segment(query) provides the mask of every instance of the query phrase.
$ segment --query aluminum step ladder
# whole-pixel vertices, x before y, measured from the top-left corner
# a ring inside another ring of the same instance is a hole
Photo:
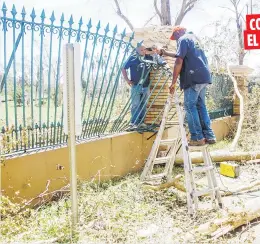
[[[218,186],[211,158],[208,149],[208,144],[201,146],[189,146],[184,125],[184,113],[183,108],[180,103],[178,95],[176,91],[174,95],[169,95],[166,102],[161,123],[155,140],[141,176],[141,181],[149,183],[154,182],[158,184],[172,181],[172,172],[176,155],[181,145],[182,148],[183,160],[184,164],[185,182],[187,197],[188,213],[192,215],[196,213],[198,206],[199,197],[205,195],[210,195],[214,208],[222,207],[222,204],[220,190]],[[193,174],[205,172],[207,177],[208,188],[201,190],[197,190]],[[164,130],[166,125],[174,125],[178,126],[178,134],[176,138],[164,140],[162,139]],[[193,167],[190,155],[190,151],[201,151],[203,157],[204,165],[202,166]],[[165,145],[170,147],[167,157],[157,157],[158,153],[159,147]],[[169,111],[173,108],[175,108],[178,119],[177,121],[168,120]],[[162,173],[157,174],[153,174],[154,166],[159,164],[164,165],[164,169]]]

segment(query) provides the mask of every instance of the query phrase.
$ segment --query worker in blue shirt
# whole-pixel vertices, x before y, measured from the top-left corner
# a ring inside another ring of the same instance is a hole
[[[142,45],[136,48],[136,52],[133,53],[128,59],[124,65],[122,72],[123,77],[131,88],[131,117],[130,126],[135,127],[139,125],[144,125],[143,122],[145,117],[147,100],[149,95],[150,89],[149,87],[150,83],[150,76],[149,78],[150,69],[151,68],[144,64],[146,60],[153,60],[152,56],[148,54],[146,47]],[[130,69],[130,78],[128,77],[127,70]],[[153,54],[150,51],[149,54]],[[143,57],[144,61],[141,61]]]
[[[188,145],[195,146],[203,145],[206,143],[212,144],[216,143],[216,138],[211,126],[210,118],[206,106],[205,101],[206,87],[213,82],[211,82],[211,76],[207,59],[198,38],[191,32],[187,32],[185,27],[175,26],[170,39],[177,41],[177,49],[176,53],[168,52],[161,48],[161,54],[176,58],[175,64],[174,66],[172,83],[169,88],[172,95],[174,93],[177,80],[180,75],[180,87],[184,92],[184,104],[189,130],[191,135],[191,139]]]

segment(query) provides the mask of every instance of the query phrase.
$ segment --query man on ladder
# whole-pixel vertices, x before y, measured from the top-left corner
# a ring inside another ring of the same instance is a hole
[[[212,129],[210,120],[205,102],[205,98],[206,88],[208,84],[211,84],[211,74],[208,66],[208,62],[200,43],[197,37],[192,32],[186,32],[186,28],[179,26],[173,27],[173,31],[170,40],[177,40],[177,50],[176,54],[170,52],[166,52],[163,48],[160,54],[176,58],[173,74],[173,79],[170,88],[170,94],[174,93],[178,76],[180,75],[180,88],[184,90],[184,104],[188,126],[191,135],[191,139],[189,143],[190,146],[200,146],[206,143],[212,144],[216,143],[216,138]]]
[[[222,207],[222,203],[220,191],[217,182],[214,170],[214,166],[208,150],[208,144],[212,144],[216,142],[215,136],[210,124],[210,120],[205,103],[205,94],[206,86],[212,82],[207,60],[198,40],[192,33],[187,33],[185,28],[178,26],[174,28],[171,38],[173,40],[177,40],[177,53],[175,54],[161,50],[161,54],[177,58],[174,66],[172,82],[170,89],[170,94],[165,104],[164,111],[158,132],[150,153],[141,176],[142,182],[161,182],[166,178],[168,182],[172,181],[172,171],[175,159],[178,149],[179,140],[181,140],[183,163],[184,163],[185,183],[187,198],[188,212],[192,215],[198,210],[199,197],[205,195],[210,195],[212,202],[215,207]],[[169,112],[172,108],[176,109],[178,119],[177,124],[179,129],[175,138],[162,139],[166,125],[177,123],[169,118]],[[184,92],[184,105],[186,112],[187,120],[191,136],[190,142],[188,143],[184,126],[184,121],[183,110],[177,92],[175,93],[176,82],[180,74],[180,87]],[[204,166],[193,167],[190,152],[197,151],[202,152]],[[195,180],[195,174],[204,172],[207,177],[207,186],[202,189],[198,189]],[[158,157],[159,146],[170,146],[166,157]],[[155,165],[164,165],[164,169],[162,173],[153,173]],[[173,98],[175,105],[173,107]]]

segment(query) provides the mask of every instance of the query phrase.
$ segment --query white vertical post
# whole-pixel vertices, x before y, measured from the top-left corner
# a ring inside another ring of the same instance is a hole
[[[74,228],[78,221],[78,212],[77,189],[77,177],[76,154],[76,136],[80,135],[82,127],[81,126],[81,97],[80,68],[80,55],[79,44],[66,44],[64,48],[64,72],[63,79],[64,77],[63,90],[64,122],[64,133],[68,135],[68,143],[70,166],[70,184],[71,188],[72,220],[72,228]]]

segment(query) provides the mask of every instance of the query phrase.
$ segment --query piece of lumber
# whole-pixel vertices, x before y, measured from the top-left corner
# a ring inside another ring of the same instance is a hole
[[[247,161],[255,159],[260,159],[260,151],[252,152],[240,152],[220,151],[211,151],[210,154],[211,158],[213,162],[233,161],[241,162],[239,161]],[[196,164],[203,163],[203,161],[202,154],[199,152],[190,152],[192,163]],[[174,163],[178,164],[182,164],[183,163],[183,159],[182,156],[178,155],[177,156]]]

